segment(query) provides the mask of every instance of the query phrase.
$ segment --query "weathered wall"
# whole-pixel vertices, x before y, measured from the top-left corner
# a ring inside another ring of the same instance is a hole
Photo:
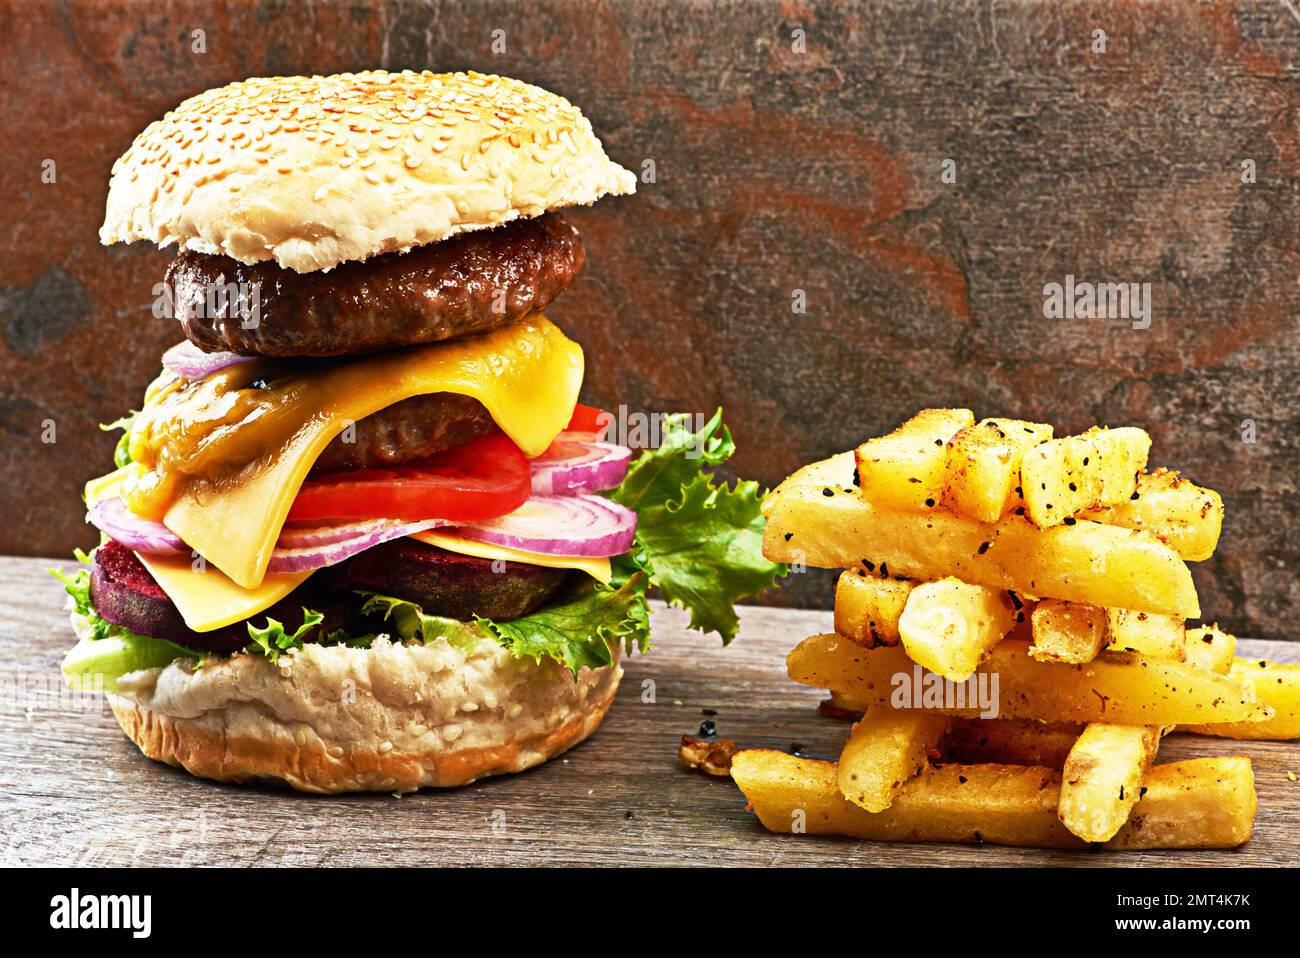
[[[588,240],[589,269],[551,314],[589,348],[588,400],[640,409],[708,410],[723,403],[742,446],[734,470],[773,484],[799,464],[891,427],[923,404],[968,404],[978,413],[1040,418],[1072,431],[1096,422],[1144,425],[1155,437],[1154,457],[1225,493],[1229,523],[1217,558],[1195,569],[1206,613],[1255,636],[1294,637],[1300,533],[1297,370],[1300,365],[1300,19],[1281,3],[944,2],[905,4],[578,2],[337,3],[0,3],[0,65],[4,94],[0,210],[0,457],[6,505],[0,551],[48,555],[93,542],[78,511],[78,484],[107,464],[113,440],[94,427],[133,406],[177,329],[147,311],[167,256],[143,247],[103,249],[96,242],[109,166],[142,126],[191,93],[248,75],[388,68],[477,69],[519,76],[567,95],[586,110],[613,157],[639,172],[653,159],[657,182],[574,216]],[[1152,283],[1151,328],[1120,321],[1043,319],[1043,286],[1071,275],[1090,281]],[[780,601],[827,602],[828,575],[795,581]],[[42,160],[57,161],[57,184],[41,183]],[[44,419],[57,423],[57,442],[39,441]],[[207,52],[192,52],[192,30],[203,29]],[[1242,442],[1243,420],[1255,422],[1256,442]],[[942,182],[943,161],[955,161],[955,183]],[[493,53],[493,30],[504,30],[505,53]],[[1254,161],[1256,182],[1242,183],[1244,160]],[[1094,52],[1094,30],[1106,31],[1106,52]],[[806,313],[791,312],[797,289],[806,295]]]

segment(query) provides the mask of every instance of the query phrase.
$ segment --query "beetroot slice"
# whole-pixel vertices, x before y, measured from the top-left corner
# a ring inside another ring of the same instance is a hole
[[[306,637],[304,641],[315,641],[343,625],[356,603],[354,596],[334,594],[309,580],[289,595],[261,613],[223,628],[207,632],[195,632],[186,625],[179,611],[137,557],[128,549],[110,540],[95,549],[91,578],[91,598],[97,612],[108,622],[124,627],[137,634],[165,639],[195,650],[222,653],[235,651],[249,644],[248,621],[263,627],[268,617],[281,621],[290,634],[302,625],[304,606],[323,615],[323,622]]]
[[[477,615],[504,622],[528,614],[556,593],[567,577],[567,571],[514,562],[502,562],[494,572],[493,561],[454,553],[406,537],[381,544],[317,574],[338,588],[370,591],[418,603],[426,613],[465,620]]]

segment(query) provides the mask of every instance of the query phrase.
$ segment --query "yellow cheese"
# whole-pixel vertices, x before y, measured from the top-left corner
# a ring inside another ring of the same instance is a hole
[[[313,572],[268,573],[256,588],[246,590],[209,565],[197,572],[191,557],[135,554],[180,612],[187,626],[198,633],[216,630],[262,612],[285,597],[310,576]]]
[[[484,559],[516,562],[551,568],[572,569],[584,572],[604,584],[608,584],[611,578],[611,564],[609,558],[600,558],[546,555],[473,540],[440,530],[429,530],[410,536],[418,541],[453,552]]]
[[[95,505],[99,501],[120,496],[122,487],[128,478],[138,475],[142,468],[133,463],[118,469],[113,472],[91,480],[87,482],[84,488],[83,496],[85,503],[88,508]]]
[[[354,422],[414,395],[446,392],[469,396],[482,403],[502,430],[531,458],[543,452],[571,418],[583,376],[583,350],[540,314],[489,334],[365,357],[304,374],[275,401],[274,414],[249,424],[253,430],[271,428],[285,439],[267,458],[268,465],[237,481],[215,484],[197,476],[183,478],[161,521],[206,560],[244,588],[253,589],[262,584],[271,555],[291,505],[314,462],[331,440]],[[181,403],[169,411],[177,424],[212,420],[212,409],[188,409]],[[231,427],[223,425],[204,438],[203,456],[219,460],[219,444]]]

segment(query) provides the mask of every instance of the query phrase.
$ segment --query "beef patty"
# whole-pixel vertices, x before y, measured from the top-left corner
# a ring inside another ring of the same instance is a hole
[[[199,349],[281,357],[321,357],[358,354],[406,345],[432,342],[501,327],[544,309],[570,284],[586,257],[579,233],[558,213],[549,213],[538,218],[519,220],[492,229],[465,233],[403,253],[393,253],[323,271],[298,273],[268,262],[248,266],[226,256],[184,251],[170,264],[165,275],[186,335]],[[257,289],[256,323],[244,310]]]
[[[418,603],[426,613],[457,619],[469,619],[476,615],[501,622],[527,615],[556,593],[569,575],[566,571],[510,561],[497,566],[491,560],[466,556],[427,545],[407,537],[383,543],[318,573],[317,577],[341,589],[372,591]]]
[[[314,465],[313,475],[369,468],[384,468],[425,457],[499,430],[485,407],[475,399],[451,393],[437,393],[412,397],[385,408],[356,422],[352,430],[337,436],[325,449]]]

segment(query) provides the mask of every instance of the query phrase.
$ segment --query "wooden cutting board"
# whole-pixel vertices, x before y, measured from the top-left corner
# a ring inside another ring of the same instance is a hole
[[[675,757],[681,734],[696,734],[706,717],[742,746],[802,747],[806,754],[834,757],[848,731],[846,723],[818,715],[821,694],[788,681],[783,657],[798,639],[829,628],[830,613],[756,608],[744,610],[741,635],[730,648],[684,629],[684,615],[656,604],[654,652],[631,659],[614,710],[594,738],[562,757],[526,774],[488,780],[454,791],[324,798],[270,788],[222,786],[148,760],[122,735],[101,697],[64,694],[57,666],[72,641],[59,584],[45,573],[53,560],[0,558],[0,681],[5,691],[0,718],[0,824],[5,864],[418,865],[845,865],[1300,865],[1300,784],[1287,779],[1287,771],[1300,775],[1300,743],[1235,742],[1179,734],[1165,740],[1159,759],[1246,753],[1253,758],[1260,805],[1254,839],[1237,851],[1078,853],[984,846],[890,845],[820,837],[771,835],[762,829],[733,784],[683,769]],[[1298,661],[1300,644],[1244,641],[1240,654]]]

